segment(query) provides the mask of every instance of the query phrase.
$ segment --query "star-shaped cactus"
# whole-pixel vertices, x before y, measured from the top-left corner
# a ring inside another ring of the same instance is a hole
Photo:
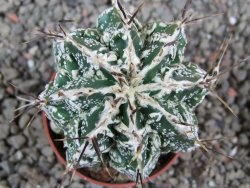
[[[56,76],[53,82],[49,83],[39,97],[42,102],[42,108],[46,113],[47,117],[61,129],[65,137],[64,144],[67,149],[66,154],[69,169],[105,164],[130,177],[134,180],[139,172],[143,178],[147,178],[155,167],[161,152],[170,152],[187,151],[199,146],[197,133],[198,129],[194,108],[203,100],[207,93],[204,81],[207,77],[207,73],[195,64],[182,60],[187,41],[184,32],[184,24],[180,22],[167,23],[157,22],[143,26],[115,0],[113,6],[102,13],[99,17],[95,28],[79,29],[65,35],[54,43],[54,48],[56,72]],[[98,151],[102,155],[97,155]]]

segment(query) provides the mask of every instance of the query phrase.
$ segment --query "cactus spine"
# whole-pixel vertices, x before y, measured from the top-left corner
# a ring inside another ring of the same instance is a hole
[[[66,154],[68,168],[80,168],[105,164],[128,176],[134,180],[139,172],[143,178],[147,178],[155,167],[161,152],[169,152],[188,151],[199,146],[197,119],[194,113],[194,109],[204,98],[208,92],[207,87],[214,82],[207,73],[196,65],[183,60],[184,49],[187,43],[184,30],[184,24],[180,22],[167,23],[157,22],[143,26],[137,20],[121,7],[115,0],[112,7],[104,11],[99,17],[95,28],[77,29],[54,42],[54,48],[56,71],[56,76],[54,81],[46,85],[45,89],[39,96],[42,110],[46,112],[47,117],[62,131],[65,138],[64,144],[67,149]],[[101,152],[100,156],[95,152]]]

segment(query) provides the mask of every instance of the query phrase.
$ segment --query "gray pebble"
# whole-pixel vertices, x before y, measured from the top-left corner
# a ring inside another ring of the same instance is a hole
[[[2,100],[5,94],[5,92],[3,88],[0,88],[0,100]],[[1,80],[0,83],[1,85]]]
[[[244,44],[244,41],[240,39],[240,40],[235,41],[234,44],[235,45],[232,45],[233,50],[234,49],[236,55],[237,53],[237,57],[241,57],[241,56],[245,55],[244,52],[244,46],[243,48]]]
[[[35,4],[41,7],[46,6],[44,5],[48,4],[48,0],[35,0]]]
[[[247,74],[248,74],[246,70],[239,69],[235,69],[234,68],[233,73],[238,81],[242,81],[246,80],[247,76]]]
[[[23,158],[24,156],[21,150],[17,150],[19,151],[16,151],[14,155],[11,157],[10,161],[16,162],[20,162]]]
[[[218,28],[220,24],[219,19],[213,19],[212,23],[211,21],[207,21],[205,25],[204,23],[204,27],[205,31],[209,33],[210,31],[210,33],[214,31],[213,30],[219,29]]]
[[[22,181],[20,187],[31,188],[35,187],[34,186],[34,184],[27,182]],[[38,184],[37,186],[39,186]]]
[[[4,139],[8,137],[9,136],[10,128],[8,124],[1,124],[0,122],[0,131],[1,129],[0,134],[0,139]]]
[[[10,129],[10,133],[13,135],[17,134],[18,133],[20,129],[19,128],[16,124],[12,123],[9,125]]]
[[[238,119],[234,119],[231,123],[231,127],[230,125],[231,129],[231,131],[237,132],[241,130],[241,124],[236,120]]]
[[[4,84],[3,83],[3,75],[0,70],[0,85]],[[0,60],[4,59],[3,58],[3,51],[0,51]]]
[[[23,114],[19,119],[19,127],[22,129],[24,129],[27,125],[30,119],[30,116],[27,114]]]
[[[23,26],[20,24],[15,24],[12,28],[12,35],[15,36],[22,34],[24,30],[23,31]]]
[[[11,30],[10,26],[5,23],[1,21],[0,24],[1,31],[1,35],[0,36],[4,37],[4,38],[8,36],[9,35]]]
[[[88,188],[104,188],[102,186],[93,184],[89,184],[85,187]]]
[[[18,171],[22,176],[23,177],[28,179],[31,184],[35,185],[40,184],[44,181],[46,181],[46,177],[41,173],[40,173],[38,169],[33,166],[34,167],[24,164],[22,164],[18,169]]]
[[[69,186],[76,188],[82,188],[83,186],[83,184],[79,182],[74,182]],[[102,186],[94,185],[93,184],[92,188],[102,188]]]
[[[10,183],[11,188],[19,188],[20,183],[21,179],[20,180],[20,175],[15,173],[16,174],[11,174],[8,176],[8,180],[7,178],[9,185]]]
[[[173,177],[172,179],[172,177],[168,179],[172,186],[175,187],[178,185],[178,179],[177,179]]]
[[[44,156],[49,157],[53,155],[53,151],[52,151],[51,147],[47,146],[49,147],[43,147],[41,151]]]
[[[2,1],[0,4],[0,13],[4,13],[8,11],[13,5],[12,5],[11,1]]]
[[[25,159],[27,164],[31,164],[31,165],[37,162],[37,161],[39,157],[39,153],[37,149],[33,147],[27,148],[29,147],[25,148],[24,147],[23,151],[26,157]]]
[[[26,138],[21,134],[17,135],[15,135],[10,137],[7,139],[7,143],[9,144],[16,149],[20,149],[26,142]]]
[[[26,92],[34,91],[40,83],[40,81],[36,79],[30,80],[25,80],[25,81],[21,79],[15,79],[17,80],[13,80],[13,82],[16,86],[17,84],[19,88]]]
[[[53,9],[53,14],[54,20],[61,20],[63,17],[63,13],[64,15],[62,8],[60,6],[56,6],[54,10]]]
[[[240,144],[243,146],[248,146],[249,142],[249,139],[247,135],[245,134],[247,133],[242,133],[241,135],[240,133],[239,140]]]
[[[38,148],[42,148],[48,146],[48,141],[47,137],[43,134],[42,135],[40,130],[40,133],[41,135],[37,137],[36,142],[37,140],[37,146]]]
[[[25,21],[25,17],[21,16],[23,15],[26,16],[25,13],[29,12],[27,10],[27,6],[21,6],[19,9],[19,14],[21,21]]]
[[[14,168],[13,164],[8,161],[3,161],[1,162],[0,163],[0,167],[6,172],[8,173],[6,174],[10,174],[13,173],[14,169]]]
[[[7,154],[9,149],[3,140],[0,140],[0,153],[1,155],[5,155],[6,157],[6,153]]]
[[[9,188],[8,184],[6,180],[0,180],[0,187],[3,188]]]
[[[47,170],[50,170],[54,161],[55,158],[53,157],[49,157],[49,158],[42,155],[39,156],[38,166],[40,167],[41,171],[45,172],[45,173],[49,171]],[[53,160],[49,160],[51,159],[53,158]]]
[[[72,0],[74,1],[70,0],[64,0],[64,3],[65,1],[67,5],[72,7],[76,7],[80,2],[79,0]]]
[[[36,142],[36,135],[35,137],[34,132],[32,128],[25,128],[24,130],[23,128],[22,134],[23,132],[23,136],[24,134],[26,138],[29,138],[27,139],[28,141],[27,147],[28,146],[32,147]],[[33,127],[32,124],[31,126]]]
[[[17,77],[18,77],[19,73],[16,69],[12,68],[1,68],[1,72],[5,81],[9,81]],[[1,25],[0,27],[1,29]]]
[[[207,40],[209,39],[205,39],[201,41],[200,46],[202,49],[208,49],[210,44],[211,43]]]
[[[242,85],[239,91],[242,96],[247,96],[249,94],[250,90],[250,86],[249,82],[245,82],[243,85],[243,87]]]
[[[56,5],[58,1],[56,0],[50,0],[49,3],[49,5],[47,6],[51,7]]]

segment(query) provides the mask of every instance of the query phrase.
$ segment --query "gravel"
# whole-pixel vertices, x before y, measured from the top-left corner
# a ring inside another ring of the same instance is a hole
[[[79,27],[85,28],[94,26],[98,14],[109,6],[110,0],[73,0],[25,0],[21,1],[5,0],[0,2],[0,118],[0,188],[26,188],[41,187],[48,188],[56,185],[65,169],[58,161],[53,153],[43,132],[42,120],[39,114],[29,128],[25,128],[36,110],[32,110],[28,113],[22,115],[13,122],[8,123],[18,112],[13,111],[26,103],[17,99],[16,95],[26,96],[22,91],[36,95],[40,93],[54,71],[51,41],[43,39],[26,44],[21,43],[36,38],[35,31],[40,28],[59,31],[57,21],[63,19],[73,19],[80,22],[62,23],[63,27],[68,30]],[[236,113],[237,119],[214,96],[208,96],[205,100],[197,109],[201,138],[215,138],[226,137],[221,140],[211,142],[214,148],[222,153],[233,155],[237,160],[231,160],[215,152],[211,151],[208,159],[200,149],[182,155],[165,173],[145,186],[145,188],[198,188],[202,187],[207,188],[213,187],[217,188],[250,188],[250,182],[250,126],[250,81],[250,65],[248,61],[223,76],[220,81],[216,90],[219,95],[225,100]],[[222,62],[222,66],[225,70],[241,59],[249,57],[250,53],[250,43],[249,39],[250,27],[250,0],[198,0],[191,3],[190,10],[193,14],[193,18],[223,12],[223,15],[190,25],[186,29],[189,42],[186,52],[186,58],[206,69],[214,64],[216,53],[225,36],[232,35],[232,40]],[[144,6],[137,16],[142,22],[158,20],[170,21],[180,18],[182,8],[185,0],[145,0]],[[67,177],[64,184],[68,187],[101,188],[101,186],[94,185],[75,177],[69,187],[70,177]],[[122,0],[123,4],[132,12],[139,2],[130,0]],[[22,90],[17,91],[7,83],[12,82]]]
[[[0,139],[4,139],[8,137],[9,135],[10,130],[8,125],[6,124],[0,124],[0,131],[1,129],[0,134]]]
[[[25,115],[20,116],[18,123],[18,124],[21,129],[24,129],[27,125],[30,119],[30,116],[27,114],[23,114]]]
[[[12,99],[13,98],[5,98],[1,104],[1,109],[3,110],[3,114],[6,119],[6,121],[9,121],[13,119],[14,115],[14,111],[17,105],[17,101]]]
[[[16,69],[10,68],[2,68],[1,71],[5,81],[9,81],[17,77],[18,77],[19,73]]]
[[[24,146],[26,142],[26,138],[21,134],[20,135],[16,135],[10,136],[7,140],[7,142],[10,146],[16,148],[14,149],[19,149],[23,146]]]
[[[45,157],[49,157],[53,155],[53,152],[51,148],[47,146],[48,147],[43,147],[41,151],[41,152]]]

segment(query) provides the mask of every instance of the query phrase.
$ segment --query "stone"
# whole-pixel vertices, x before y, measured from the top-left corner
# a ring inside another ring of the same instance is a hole
[[[233,16],[230,16],[229,19],[229,23],[232,25],[236,25],[236,24],[238,21],[237,17]]]
[[[10,130],[9,125],[7,124],[1,124],[0,122],[0,131],[1,129],[0,134],[0,139],[4,139],[8,137]]]
[[[214,31],[212,30],[216,30],[219,26],[220,24],[219,19],[213,19],[213,21],[207,21],[205,25],[204,23],[204,28],[206,32],[210,32],[210,33]]]
[[[78,0],[64,0],[68,6],[75,7],[81,2]]]
[[[21,134],[17,135],[15,135],[10,137],[7,139],[7,143],[9,144],[16,149],[20,149],[21,147],[25,145],[26,141],[26,138]]]
[[[30,116],[27,114],[22,114],[24,115],[20,116],[19,121],[19,127],[22,129],[24,129],[27,125],[30,119]]]
[[[41,135],[37,137],[37,146],[38,148],[42,148],[48,146],[48,141],[47,137],[43,134],[41,134]]]
[[[0,167],[6,172],[8,173],[6,174],[10,174],[13,173],[14,169],[14,168],[13,164],[8,161],[3,161],[0,163]]]
[[[55,5],[59,2],[56,0],[50,0],[49,2],[49,6],[52,7],[53,6],[57,6]]]
[[[8,153],[9,148],[7,146],[3,140],[0,140],[0,153],[1,155],[5,155],[5,157]]]
[[[39,169],[43,172],[46,173],[50,170],[53,164],[55,158],[53,156],[53,160],[52,161],[48,161],[49,158],[50,158],[52,157],[47,158],[47,157],[42,156],[44,155],[40,155],[39,159],[38,164]]]
[[[9,178],[7,179],[9,184],[11,188],[19,188],[19,187],[21,180],[19,174],[18,174],[14,173],[16,174],[11,174],[7,177]]]
[[[176,187],[178,183],[178,179],[174,178],[169,178],[169,181],[173,187]]]
[[[238,69],[234,69],[233,72],[234,76],[236,77],[238,81],[242,81],[246,80],[247,76],[247,74],[248,74],[246,70]]]
[[[83,187],[82,183],[78,182],[74,182],[69,186],[76,188],[82,188]],[[96,186],[92,186],[91,188],[102,188],[102,186],[94,185]]]
[[[33,188],[34,184],[27,182],[22,181],[20,187],[31,188]],[[37,188],[39,185],[36,185]]]
[[[249,94],[250,90],[250,86],[249,82],[245,82],[240,88],[239,91],[242,96],[243,98],[243,96],[247,96]]]
[[[48,4],[48,0],[35,0],[35,4],[41,7],[46,6],[44,5]]]
[[[0,99],[1,101],[4,97],[5,93],[4,94],[4,89],[2,88],[0,88]],[[1,85],[1,81],[0,79],[0,83]]]
[[[13,136],[14,135],[18,133],[20,129],[19,128],[16,124],[13,123],[9,125],[10,127],[10,132]]]
[[[17,151],[13,156],[12,155],[10,160],[14,162],[21,162],[21,161],[23,158],[24,157],[22,151],[18,150],[20,151]]]
[[[249,144],[249,140],[247,134],[248,133],[241,133],[239,136],[239,141],[242,146],[248,146]]]
[[[59,163],[55,163],[53,167],[50,169],[50,173],[55,175],[53,176],[56,178],[60,178],[60,177],[62,173],[65,169],[63,165]]]
[[[3,38],[8,37],[8,36],[11,31],[11,29],[9,25],[1,21],[0,24],[1,31],[1,35]]]
[[[9,81],[17,77],[18,77],[19,73],[16,69],[10,68],[1,68],[1,72],[5,81]],[[1,31],[2,33],[2,29],[0,25]]]
[[[15,109],[17,105],[17,101],[12,99],[13,98],[7,98],[2,102],[1,109],[2,107],[4,117],[9,121],[13,119],[14,115],[14,109]]]
[[[30,181],[34,184],[39,184],[46,180],[46,177],[41,173],[39,171],[36,167],[32,167],[25,164],[22,164],[18,169],[19,174],[20,174],[25,178],[29,179],[29,181]]]
[[[53,153],[52,149],[48,146],[47,147],[43,147],[41,151],[43,155],[47,157],[51,157],[53,154]]]
[[[27,62],[27,64],[30,70],[34,70],[35,66],[34,60],[33,59],[29,59]]]
[[[17,79],[12,82],[16,85],[18,85],[19,88],[23,91],[28,92],[33,91],[37,88],[40,83],[40,81],[36,79],[26,80],[25,81],[22,79]]]
[[[61,20],[63,17],[63,13],[64,15],[62,8],[60,6],[56,6],[54,10],[53,11],[53,16],[55,20]]]
[[[27,146],[31,147],[35,145],[36,141],[36,136],[34,134],[33,128],[32,129],[30,128],[26,128],[24,129],[23,130],[23,136],[24,134],[27,139],[28,137],[27,141],[28,140]],[[29,126],[34,127],[32,125],[32,124]]]
[[[102,186],[93,184],[87,184],[86,188],[102,188]],[[130,188],[129,186],[128,188]]]
[[[19,35],[23,33],[24,29],[22,25],[21,24],[17,24],[13,26],[12,29],[12,34],[15,35]]]
[[[0,180],[0,188],[9,188],[8,184],[6,180]]]

